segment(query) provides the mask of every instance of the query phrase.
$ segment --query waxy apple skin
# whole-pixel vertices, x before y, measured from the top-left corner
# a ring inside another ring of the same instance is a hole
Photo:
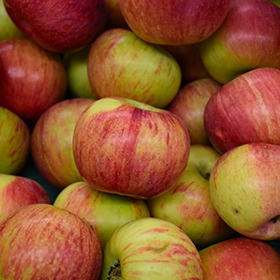
[[[220,0],[216,1],[202,0],[193,1],[187,0],[166,0],[158,2],[152,2],[148,0],[141,1],[131,0],[119,0],[119,5],[122,13],[128,25],[138,36],[144,40],[155,44],[176,45],[192,44],[197,43],[205,39],[218,29],[226,16],[230,5],[230,0]]]
[[[280,41],[280,9],[275,5],[266,0],[259,0],[255,1],[247,0],[233,0],[229,11],[224,21],[220,27],[215,33],[200,44],[201,58],[205,67],[211,76],[217,81],[223,84],[228,82],[241,74],[258,67],[271,67],[280,68],[280,51],[279,47]]]
[[[127,279],[144,280],[149,279],[158,280],[169,279],[202,280],[202,270],[200,256],[195,246],[188,236],[183,231],[173,224],[164,220],[149,217],[132,221],[120,227],[115,231],[106,245],[104,253],[103,266],[101,276],[101,280],[114,279]]]
[[[98,100],[82,114],[78,121],[74,132],[73,141],[74,158],[78,169],[84,180],[90,185],[98,186],[98,190],[144,198],[155,196],[165,192],[183,171],[187,163],[189,152],[189,138],[187,130],[181,120],[175,115],[166,110],[156,108],[143,103],[128,99],[120,98],[103,98]]]
[[[82,219],[68,211],[46,204],[33,204],[22,209],[11,215],[0,224],[0,248],[1,252],[0,261],[0,279],[72,279],[95,280],[99,279],[102,263],[102,254],[100,242],[94,229]]]
[[[280,129],[280,113],[279,109],[280,103],[280,70],[273,68],[257,68],[241,75],[223,86],[211,96],[205,108],[204,115],[204,123],[206,132],[211,143],[219,152],[223,153],[234,147],[247,143],[258,142],[263,142],[275,144],[280,144],[280,137],[279,133]]]
[[[0,42],[0,105],[9,109],[29,123],[33,124],[46,109],[57,102],[62,100],[66,95],[67,81],[66,72],[59,56],[49,52],[27,39],[20,39],[15,39],[4,40]]]
[[[210,146],[202,145],[191,145],[188,163],[185,169],[177,181],[175,182],[170,190],[162,195],[148,200],[148,204],[151,214],[151,216],[169,221],[181,228],[191,239],[198,248],[202,248],[230,237],[234,232],[221,218],[212,203],[209,190],[209,177],[215,164],[221,155]]]
[[[34,163],[39,173],[53,186],[62,189],[70,184],[78,181],[82,181],[82,178],[76,166],[73,153],[72,144],[73,136],[76,124],[79,118],[84,111],[93,104],[94,100],[85,98],[72,98],[64,100],[53,105],[44,112],[37,121],[32,131],[31,138],[31,152]]]
[[[87,220],[96,230],[103,249],[114,231],[120,226],[132,220],[151,216],[147,205],[142,199],[135,199],[130,197],[100,192],[94,189],[94,186],[90,186],[84,182],[78,182],[70,185],[60,192],[54,202],[54,206],[65,209]]]
[[[85,0],[81,2],[61,0],[58,4],[56,0],[37,1],[23,0],[3,0],[8,14],[19,29],[35,42],[48,50],[54,52],[63,53],[76,50],[86,46],[93,42],[96,37],[104,30],[107,16],[105,3],[101,0]]]
[[[223,280],[228,279],[251,280],[276,280],[280,279],[280,256],[278,252],[268,244],[262,241],[251,239],[244,237],[238,237],[230,239],[215,244],[204,249],[199,252],[201,259],[204,273],[203,278],[205,280]]]
[[[212,95],[219,89],[220,89],[221,85],[211,78],[201,78],[188,83],[180,89],[178,93],[172,101],[167,108],[169,111],[177,115],[182,119],[186,126],[188,130],[191,144],[197,144],[208,145],[209,141],[208,136],[205,130],[204,121],[204,111],[207,103]]]
[[[24,177],[16,175],[9,175],[0,173],[0,178],[0,222],[9,215],[26,206],[31,204],[40,203],[50,204],[50,199],[46,190],[38,183],[34,180]]]
[[[96,95],[100,98],[115,96],[128,98],[143,102],[159,108],[163,108],[167,106],[175,96],[180,88],[181,80],[181,70],[177,62],[174,57],[160,47],[145,42],[139,38],[130,30],[118,28],[114,28],[106,31],[101,34],[91,46],[88,56],[88,72],[90,83]]]
[[[249,143],[234,148],[222,155],[215,165],[210,176],[210,183],[209,185],[211,198],[215,208],[223,220],[233,229],[243,235],[252,238],[264,240],[276,240],[280,238],[280,207],[279,203],[280,197],[280,146],[266,143]]]
[[[25,122],[18,116],[8,109],[4,108],[0,106],[0,152],[1,156],[0,165],[0,173],[11,174],[15,175],[20,173],[24,168],[30,154],[30,143],[31,133],[29,128]]]

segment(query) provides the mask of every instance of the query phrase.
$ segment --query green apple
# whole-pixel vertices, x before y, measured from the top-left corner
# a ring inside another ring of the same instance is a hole
[[[182,174],[169,191],[160,196],[148,200],[149,209],[153,217],[159,218],[170,221],[182,229],[191,239],[198,248],[204,247],[229,237],[234,231],[224,223],[215,209],[212,203],[209,190],[209,177],[215,164],[220,157],[220,154],[210,146],[202,145],[191,145],[189,158],[187,166]]]
[[[162,280],[175,280],[179,279],[190,280],[203,280],[200,256],[197,249],[189,237],[179,228],[175,225],[167,221],[150,217],[147,217],[129,222],[120,227],[113,233],[104,250],[103,265],[101,276],[101,280],[120,279],[147,280],[145,279]]]
[[[94,189],[94,186],[90,186],[84,182],[78,182],[70,185],[61,191],[54,202],[54,206],[65,209],[87,220],[96,230],[101,242],[102,248],[104,248],[112,233],[121,225],[132,220],[150,216],[149,210],[147,204],[143,200],[112,194],[101,192]]]
[[[236,237],[234,238],[222,241],[199,251],[202,262],[204,274],[203,277],[204,280],[229,280],[233,279],[244,280],[280,280],[280,256],[278,252],[268,244],[260,240],[256,240],[244,237]]]
[[[93,91],[89,81],[88,75],[87,64],[87,59],[89,50],[89,46],[81,49],[74,52],[69,52],[64,54],[64,61],[67,75],[68,83],[68,89],[71,95],[72,96],[78,98],[88,98],[97,99],[96,93]]]
[[[241,234],[248,237],[264,240],[275,240],[280,238],[280,161],[280,146],[272,144],[262,143],[254,143],[246,144],[233,148],[222,155],[215,165],[210,176],[210,193],[214,206],[221,217],[229,226]]]
[[[99,98],[116,96],[128,98],[146,103],[159,108],[163,108],[168,105],[178,92],[181,84],[181,70],[175,58],[169,53],[158,46],[146,42],[137,37],[133,32],[127,29],[119,28],[112,28],[102,33],[94,42],[91,46],[88,57],[88,70],[90,83]]]
[[[19,37],[23,37],[24,35],[20,29],[19,31],[19,29],[11,19],[7,12],[3,3],[3,0],[0,0],[0,23],[1,27],[0,32],[0,40],[6,39]]]

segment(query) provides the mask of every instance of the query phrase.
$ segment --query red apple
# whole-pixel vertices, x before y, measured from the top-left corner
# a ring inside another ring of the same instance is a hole
[[[0,225],[0,249],[1,253],[0,258],[0,278],[3,279],[72,279],[95,280],[99,279],[100,272],[102,264],[102,252],[99,239],[96,232],[89,224],[79,217],[68,211],[46,204],[33,204],[23,208],[6,218]]]
[[[259,240],[255,240],[243,237],[237,237],[223,241],[222,241],[199,251],[202,262],[203,270],[204,271],[203,278],[205,280],[232,280],[236,279],[241,280],[280,280],[280,257],[279,253],[267,243]]]
[[[211,35],[222,23],[226,16],[230,6],[231,0],[198,0],[194,1],[188,0],[172,0],[156,1],[144,0],[140,1],[132,0],[119,0],[119,5],[123,15],[128,25],[138,36],[144,40],[155,44],[176,45],[193,44],[202,41]]]
[[[104,0],[85,0],[80,2],[74,1],[69,1],[61,0],[58,5],[56,0],[35,1],[25,0],[3,0],[8,14],[19,29],[23,32],[30,38],[43,47],[51,51],[63,53],[79,49],[88,45],[93,42],[96,37],[102,32],[105,27],[106,19],[106,6]]]
[[[205,67],[209,73],[214,79],[223,84],[231,80],[244,72],[260,67],[271,67],[280,68],[280,50],[279,46],[280,38],[280,9],[268,0],[259,0],[255,1],[249,0],[232,0],[230,9],[225,20],[217,31],[201,43],[200,47],[201,57]]]
[[[232,148],[246,143],[257,142],[263,142],[275,144],[280,144],[280,121],[279,123],[280,115],[279,107],[280,105],[280,70],[273,68],[257,68],[241,75],[223,86],[212,95],[205,108],[204,115],[204,122],[206,131],[210,141],[217,150],[223,153]]]
[[[45,110],[52,105],[65,97],[67,84],[66,72],[63,64],[60,58],[52,53],[48,52],[44,49],[27,39],[12,39],[8,40],[4,40],[0,42],[0,105],[9,109],[25,120],[34,123]]]
[[[150,216],[149,210],[147,204],[142,200],[120,195],[106,193],[95,190],[95,186],[90,186],[84,182],[78,182],[70,185],[60,192],[53,204],[57,207],[65,209],[83,218],[95,228],[101,242],[102,248],[104,248],[107,242],[115,230],[122,225],[132,220]]]
[[[88,184],[98,186],[98,190],[144,198],[155,196],[167,191],[182,172],[186,166],[189,154],[189,138],[187,130],[182,121],[175,115],[164,109],[159,109],[141,102],[123,98],[103,98],[98,100],[82,114],[78,121],[74,132],[73,141],[74,158],[79,172]]]
[[[55,104],[49,108],[40,116],[33,129],[31,137],[31,148],[32,156],[35,165],[40,174],[52,185],[58,188],[63,188],[72,183],[83,180],[76,166],[73,155],[72,142],[74,131],[76,124],[83,111],[93,104],[94,100],[83,98],[73,98],[64,100]]]
[[[26,206],[31,204],[40,203],[50,203],[50,200],[47,191],[38,183],[34,180],[22,176],[8,175],[0,173],[0,222],[9,215]]]
[[[208,136],[205,130],[204,123],[204,112],[206,105],[210,98],[221,86],[220,84],[211,78],[202,78],[188,83],[180,89],[178,93],[170,104],[167,108],[169,111],[177,115],[182,119],[186,126],[188,130],[191,144],[201,144],[205,145],[209,144]]]
[[[29,127],[27,125],[21,118],[11,111],[7,109],[0,106],[0,152],[1,156],[0,165],[0,173],[11,174],[17,174],[21,172],[27,163],[28,158],[30,154],[30,141],[31,135]],[[0,66],[1,69],[1,63]]]
[[[97,96],[101,98],[105,97],[118,96],[132,99],[152,105],[159,108],[164,108],[170,103],[177,93],[181,84],[181,70],[175,58],[158,46],[153,45],[143,41],[139,38],[130,30],[118,28],[108,30],[100,35],[91,46],[88,56],[88,72],[90,83]]]

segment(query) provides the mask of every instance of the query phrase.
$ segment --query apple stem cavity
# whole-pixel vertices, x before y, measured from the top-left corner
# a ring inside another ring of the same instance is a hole
[[[276,223],[280,221],[280,215],[276,216],[270,220],[271,222],[275,224]]]
[[[118,262],[114,264],[114,265],[110,267],[110,270],[109,270],[107,279],[110,280],[117,280],[122,279],[121,272],[120,261],[116,261]]]

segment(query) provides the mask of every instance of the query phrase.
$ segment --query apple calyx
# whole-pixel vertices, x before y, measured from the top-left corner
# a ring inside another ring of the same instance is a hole
[[[110,280],[115,280],[122,279],[121,274],[121,270],[120,263],[119,259],[115,264],[110,267],[110,270],[109,270],[107,279]]]

